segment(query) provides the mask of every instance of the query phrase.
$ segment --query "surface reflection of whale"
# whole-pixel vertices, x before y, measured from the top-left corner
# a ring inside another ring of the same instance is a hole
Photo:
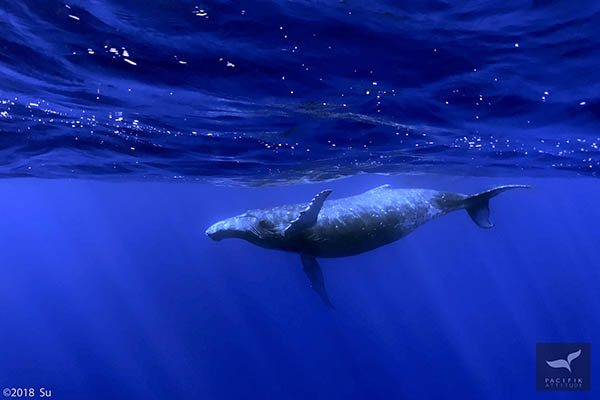
[[[465,209],[474,222],[482,228],[490,228],[494,225],[489,220],[489,199],[509,189],[529,187],[522,185],[501,186],[475,195],[468,195],[424,189],[393,189],[387,184],[355,196],[334,200],[326,200],[332,190],[325,190],[317,194],[310,203],[286,205],[265,209],[250,210],[243,214],[218,222],[207,229],[206,234],[216,241],[228,238],[241,238],[261,247],[300,253],[304,270],[315,290],[327,305],[333,307],[326,292],[322,273],[316,258],[343,257],[362,253],[396,241],[426,222],[455,210]]]

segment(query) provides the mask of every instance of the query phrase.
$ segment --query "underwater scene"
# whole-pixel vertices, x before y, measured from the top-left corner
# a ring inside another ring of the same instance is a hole
[[[107,399],[598,399],[597,340],[600,334],[600,184],[600,2],[548,0],[508,1],[267,0],[241,1],[134,0],[0,1],[0,385],[3,398]]]

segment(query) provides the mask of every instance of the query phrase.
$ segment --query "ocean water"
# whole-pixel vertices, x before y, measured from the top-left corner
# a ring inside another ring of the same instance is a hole
[[[536,342],[591,342],[591,391],[576,396],[592,399],[598,391],[596,341],[600,327],[598,249],[600,245],[600,150],[600,3],[531,0],[526,2],[257,1],[221,2],[102,0],[70,2],[0,1],[0,177],[0,388],[45,388],[57,399],[260,398],[488,399],[573,398],[573,392],[536,392]],[[326,308],[311,289],[296,254],[265,250],[239,240],[213,242],[203,233],[211,224],[249,209],[308,201],[327,187],[335,199],[357,194],[381,185],[474,193],[502,184],[529,184],[533,189],[504,193],[491,201],[492,230],[480,230],[462,210],[429,222],[396,243],[353,257],[320,260],[328,292],[337,309]]]

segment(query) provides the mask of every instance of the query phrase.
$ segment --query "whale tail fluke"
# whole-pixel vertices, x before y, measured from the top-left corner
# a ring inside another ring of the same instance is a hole
[[[469,196],[464,200],[465,208],[471,218],[479,227],[487,229],[491,228],[494,226],[489,217],[489,200],[499,194],[510,189],[521,188],[531,188],[527,185],[504,185],[473,195]]]

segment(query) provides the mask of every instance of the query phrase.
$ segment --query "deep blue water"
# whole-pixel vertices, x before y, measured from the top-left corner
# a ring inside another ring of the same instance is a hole
[[[461,211],[430,222],[397,243],[355,257],[320,260],[335,311],[326,308],[310,288],[297,255],[261,249],[242,241],[212,242],[202,234],[209,223],[249,208],[309,198],[318,190],[328,187],[341,197],[384,183],[472,192],[505,180],[444,178],[430,180],[365,176],[326,184],[257,189],[225,188],[193,184],[107,183],[76,181],[11,180],[1,183],[0,253],[2,257],[0,386],[48,386],[59,399],[105,398],[196,398],[219,399],[250,398],[377,398],[545,399],[574,398],[571,392],[535,392],[535,342],[592,342],[592,391],[576,397],[594,399],[598,390],[596,345],[600,328],[598,294],[600,274],[598,267],[600,193],[596,180],[518,180],[535,185],[533,190],[506,193],[491,201],[493,230],[481,230]]]
[[[0,0],[0,177],[0,387],[48,388],[57,399],[228,399],[251,398],[487,399],[574,398],[573,393],[535,391],[535,342],[591,342],[592,391],[576,395],[591,400],[598,390],[596,343],[600,329],[598,250],[600,246],[600,151],[600,2],[530,1],[525,2],[257,1],[217,2],[105,0],[73,2]],[[385,184],[472,193],[502,184],[531,184],[534,189],[503,194],[491,201],[493,230],[480,230],[462,210],[428,223],[398,242],[355,257],[320,260],[335,311],[325,307],[310,288],[297,255],[261,249],[243,241],[213,242],[203,234],[208,225],[249,209],[308,201],[322,189],[333,188],[332,199],[348,196]]]

